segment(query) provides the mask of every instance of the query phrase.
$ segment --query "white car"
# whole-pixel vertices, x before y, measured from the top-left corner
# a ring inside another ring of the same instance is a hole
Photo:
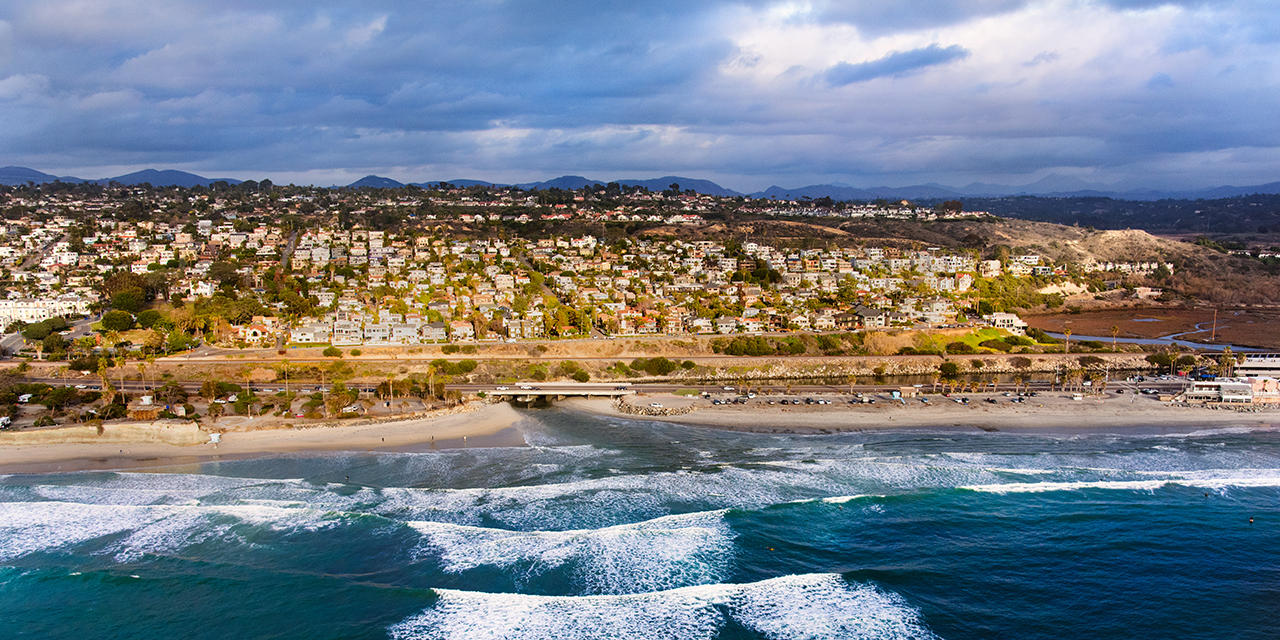
[[[663,408],[663,406],[661,403],[653,402],[648,405],[652,408]]]
[[[497,392],[498,391],[504,391],[509,390],[509,387],[505,386],[500,386],[496,387]]]
[[[731,386],[724,386],[723,389],[725,391],[733,391],[735,387]]]

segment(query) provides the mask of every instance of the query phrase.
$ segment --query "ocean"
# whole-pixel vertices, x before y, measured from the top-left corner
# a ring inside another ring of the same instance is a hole
[[[577,639],[1073,638],[1271,639],[1280,627],[1280,431],[1220,430],[1177,435],[1043,435],[917,430],[812,436],[736,433],[551,410],[528,410],[516,428],[528,446],[381,452],[301,454],[130,471],[0,476],[0,638],[206,638]]]

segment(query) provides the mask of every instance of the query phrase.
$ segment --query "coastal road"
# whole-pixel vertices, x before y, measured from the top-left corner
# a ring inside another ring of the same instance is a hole
[[[662,383],[631,384],[621,383],[573,383],[522,382],[506,384],[448,384],[446,388],[468,394],[479,392],[492,393],[502,386],[514,391],[526,384],[547,394],[562,389],[567,396],[586,390],[607,391],[622,387],[639,394],[671,394],[678,390],[694,390],[699,393],[736,397],[742,388],[734,384],[684,384]],[[1107,388],[1108,394],[1123,390],[1128,395],[1142,388],[1158,390],[1163,393],[1177,392],[1185,387],[1186,381],[1149,379],[1143,382],[1112,381]],[[792,384],[789,395],[822,394],[849,394],[849,385]],[[31,382],[57,386],[70,385],[84,385],[89,388],[101,385],[96,374],[71,378],[27,378]],[[853,387],[853,391],[859,393],[885,393],[896,390],[902,385],[892,384],[860,384]],[[313,393],[319,389],[328,390],[329,386],[312,381],[302,381],[289,384],[289,391],[300,393]],[[760,393],[765,390],[774,395],[785,394],[788,388],[786,384],[757,385],[752,383],[749,387],[752,393]],[[286,388],[282,381],[264,384],[240,385],[252,389],[257,393],[275,393]],[[157,385],[150,379],[144,387],[142,381],[126,379],[123,384],[123,390],[131,392],[145,391]],[[1024,386],[1033,391],[1048,392],[1051,387],[1050,381],[1033,381]],[[190,393],[197,393],[204,382],[198,381],[178,382]],[[349,384],[349,388],[357,388],[370,394],[376,384]],[[1012,390],[1012,385],[1006,384],[997,388],[998,393]],[[932,384],[920,386],[921,391],[933,393]],[[113,379],[112,384],[120,389],[121,382]]]
[[[17,353],[25,343],[20,331],[0,336],[0,354],[7,356]],[[100,319],[97,315],[73,322],[71,328],[64,337],[68,342],[92,333],[91,325]]]
[[[735,396],[745,388],[735,384],[694,384],[647,383],[627,385],[628,389],[640,394],[670,394],[680,390],[693,390],[700,394],[704,393]],[[593,385],[589,383],[579,387],[561,383],[522,382],[503,385],[487,384],[450,384],[447,388],[467,393],[485,392],[490,393],[502,385],[516,391],[522,384],[535,387],[546,393],[562,388],[568,396],[578,389],[608,390],[622,385],[607,383]],[[757,385],[753,383],[748,385],[751,392],[756,393],[784,394],[790,388],[790,395],[821,394],[850,394],[850,385],[782,384]],[[1143,382],[1112,381],[1106,388],[1110,395],[1122,390],[1128,395],[1141,388],[1156,389],[1163,393],[1181,392],[1187,382],[1180,380],[1155,380],[1149,379]],[[898,390],[901,385],[893,384],[857,384],[851,390],[856,393],[885,393]],[[1053,384],[1049,380],[1031,382],[1023,386],[1032,391],[1049,392]],[[1006,383],[997,387],[996,392],[1012,391],[1012,384]],[[922,392],[933,393],[933,387],[930,383],[919,388]],[[939,384],[938,391],[943,391],[943,386]]]

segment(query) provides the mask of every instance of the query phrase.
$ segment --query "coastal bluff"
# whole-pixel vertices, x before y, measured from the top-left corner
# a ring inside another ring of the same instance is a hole
[[[24,431],[0,432],[0,446],[63,444],[138,444],[148,443],[187,446],[202,444],[209,442],[209,435],[191,422],[165,421],[111,424],[66,426],[57,428]]]

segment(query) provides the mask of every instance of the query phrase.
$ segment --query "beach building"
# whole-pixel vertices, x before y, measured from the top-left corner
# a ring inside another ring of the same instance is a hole
[[[1185,401],[1191,403],[1263,404],[1280,404],[1280,379],[1268,378],[1223,378],[1207,381],[1197,381],[1182,395]]]
[[[1241,377],[1263,377],[1280,378],[1280,353],[1258,353],[1245,355],[1244,361],[1235,367],[1235,373]]]

